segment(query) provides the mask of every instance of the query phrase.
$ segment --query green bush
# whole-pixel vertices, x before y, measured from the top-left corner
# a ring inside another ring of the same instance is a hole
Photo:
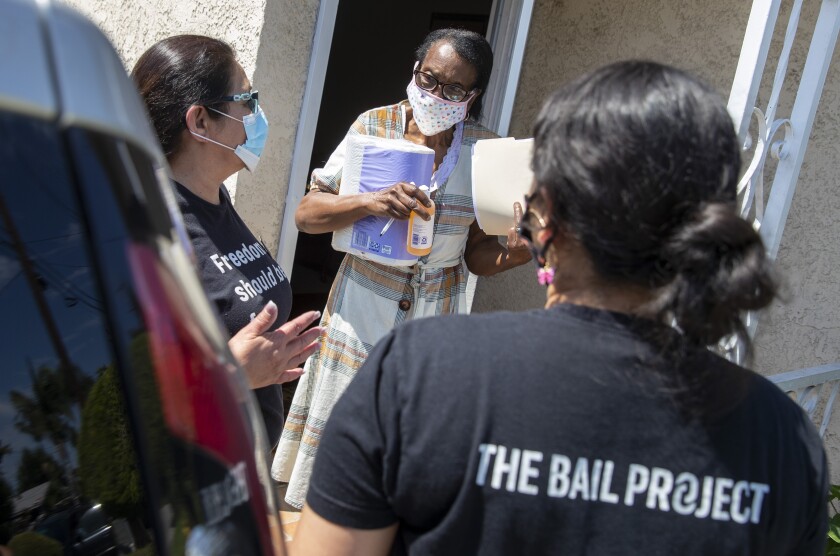
[[[81,423],[78,441],[79,466],[82,492],[87,498],[98,501],[110,515],[129,519],[137,517],[142,508],[142,491],[136,455],[125,414],[116,372],[113,366],[108,366],[92,387],[81,413]]]
[[[828,538],[825,555],[827,556],[840,556],[840,515],[836,502],[840,502],[840,485],[831,485],[829,495],[829,502],[834,514],[831,518],[829,523]]]
[[[59,542],[44,535],[29,531],[13,536],[8,545],[15,556],[63,556],[63,547]]]

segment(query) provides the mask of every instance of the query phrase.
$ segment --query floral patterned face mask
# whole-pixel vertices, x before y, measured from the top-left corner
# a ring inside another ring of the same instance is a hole
[[[421,133],[426,136],[433,136],[446,130],[467,118],[468,100],[459,102],[449,101],[438,97],[429,92],[422,89],[416,85],[413,77],[407,87],[408,99],[413,111],[413,118]]]

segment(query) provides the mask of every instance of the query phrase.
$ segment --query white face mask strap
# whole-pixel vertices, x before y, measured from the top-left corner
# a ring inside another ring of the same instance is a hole
[[[190,130],[190,133],[197,137],[215,144],[230,150],[235,151],[236,149],[223,144],[207,137],[196,133]]]
[[[206,108],[219,114],[224,116],[241,123],[245,122],[241,119],[237,118],[225,113],[211,107],[207,106]]]

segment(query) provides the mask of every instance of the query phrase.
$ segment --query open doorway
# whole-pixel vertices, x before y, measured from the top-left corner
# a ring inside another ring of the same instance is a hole
[[[398,10],[391,0],[346,0],[339,2],[313,146],[309,170],[323,166],[356,117],[369,108],[395,103],[405,98],[405,89],[411,76],[414,50],[431,30],[444,27],[462,27],[486,35],[494,0],[461,0],[456,3],[446,0],[430,0],[405,4]],[[293,315],[309,310],[322,310],[326,304],[328,293],[344,254],[334,251],[330,246],[332,234],[309,235],[301,232],[298,236],[292,271]]]

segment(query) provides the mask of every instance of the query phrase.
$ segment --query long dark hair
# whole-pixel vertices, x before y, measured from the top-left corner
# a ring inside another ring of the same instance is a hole
[[[145,51],[133,68],[131,75],[144,101],[166,156],[171,157],[179,149],[181,133],[186,127],[185,116],[190,106],[194,104],[204,104],[226,113],[227,104],[212,102],[227,95],[231,86],[231,80],[236,62],[233,49],[225,42],[205,36],[191,35],[178,35],[161,40]],[[211,118],[222,117],[212,111],[208,111]]]
[[[692,344],[711,345],[730,333],[736,333],[749,351],[750,344],[741,319],[743,311],[764,308],[775,297],[777,287],[762,241],[752,226],[735,212],[736,187],[740,166],[740,152],[734,126],[721,98],[711,88],[681,71],[652,62],[627,61],[600,68],[557,90],[545,104],[536,122],[533,167],[537,184],[552,202],[554,219],[582,243],[600,277],[619,283],[639,285],[657,293],[649,309],[650,316],[674,322]]]
[[[431,47],[441,40],[449,44],[461,58],[468,62],[476,71],[477,76],[474,87],[486,92],[493,66],[493,53],[488,41],[481,35],[475,32],[456,28],[446,28],[433,31],[427,35],[423,42],[415,51],[415,58],[418,63],[422,63]],[[474,102],[470,108],[469,116],[476,120],[480,117],[484,96],[482,93]]]

